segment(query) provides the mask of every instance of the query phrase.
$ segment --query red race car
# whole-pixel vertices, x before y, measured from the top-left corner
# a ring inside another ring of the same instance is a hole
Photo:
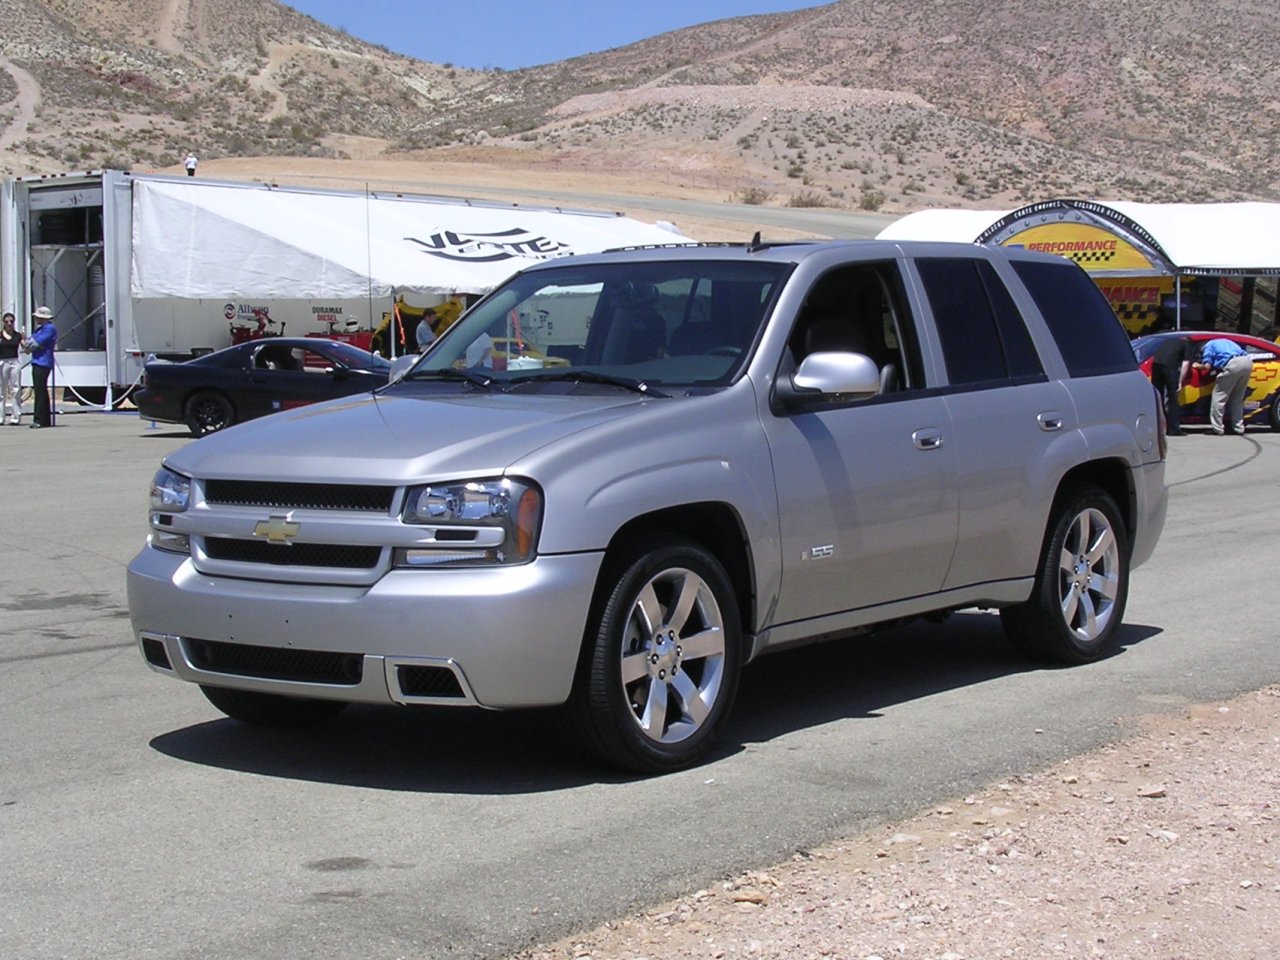
[[[1254,336],[1207,330],[1183,330],[1165,332],[1136,338],[1132,344],[1142,370],[1150,379],[1153,355],[1160,343],[1170,338],[1184,338],[1196,345],[1215,338],[1229,339],[1243,347],[1253,360],[1253,369],[1244,403],[1244,420],[1246,425],[1266,426],[1280,432],[1280,345]],[[1212,379],[1193,369],[1189,382],[1181,391],[1181,418],[1184,425],[1209,423],[1209,407],[1213,383]]]

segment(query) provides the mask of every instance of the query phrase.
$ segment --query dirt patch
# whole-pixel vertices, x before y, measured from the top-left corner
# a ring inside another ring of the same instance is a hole
[[[1272,956],[1280,907],[1280,686],[1224,703],[1193,707],[1180,717],[1150,717],[1135,737],[922,812],[912,819],[796,856],[789,862],[737,876],[686,897],[563,941],[517,954],[518,960],[673,960],[677,958],[795,958],[979,960],[1052,956],[1165,960]]]

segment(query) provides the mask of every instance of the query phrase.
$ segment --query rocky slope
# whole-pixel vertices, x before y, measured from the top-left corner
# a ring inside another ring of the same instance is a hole
[[[910,0],[848,0],[787,14],[731,19],[665,34],[630,46],[527,70],[478,72],[421,62],[357,40],[270,0],[0,0],[0,117],[9,151],[0,165],[16,173],[107,166],[168,169],[191,148],[203,157],[268,155],[450,157],[564,164],[623,175],[675,176],[720,188],[742,202],[840,206],[890,212],[934,204],[998,206],[1063,195],[1160,201],[1274,199],[1280,195],[1280,166],[1273,149],[1280,127],[1280,22],[1265,6],[1243,0],[1086,0],[1068,5],[1043,0],[965,0],[923,5]]]

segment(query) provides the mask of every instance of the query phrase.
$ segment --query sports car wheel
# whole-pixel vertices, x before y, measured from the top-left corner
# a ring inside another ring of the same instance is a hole
[[[234,410],[228,398],[222,394],[207,390],[198,392],[187,401],[185,412],[185,421],[192,435],[198,437],[210,432],[222,429],[233,424],[235,420]]]
[[[293,697],[205,685],[199,687],[211,704],[231,718],[256,726],[281,727],[298,727],[316,725],[342,712],[347,706],[347,702]]]
[[[1002,626],[1015,648],[1034,658],[1072,664],[1091,662],[1113,653],[1127,598],[1129,575],[1129,544],[1119,511],[1111,497],[1093,485],[1079,485],[1064,489],[1057,500],[1030,600],[1001,612]]]
[[[1280,392],[1278,392],[1273,400],[1269,413],[1268,422],[1272,431],[1280,431]]]
[[[636,544],[609,566],[603,586],[603,603],[586,640],[586,648],[567,711],[572,735],[590,756],[605,763],[647,773],[662,773],[690,766],[709,750],[727,716],[736,691],[743,649],[735,593],[722,564],[699,544],[677,538]]]

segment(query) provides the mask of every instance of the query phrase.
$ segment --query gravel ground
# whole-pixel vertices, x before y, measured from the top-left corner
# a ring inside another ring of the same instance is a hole
[[[660,960],[664,958],[724,958],[974,960],[1045,957],[1187,960],[1275,957],[1280,911],[1280,687],[1271,687],[1226,703],[1191,706],[1181,716],[1150,716],[1140,734],[1045,770],[927,810],[912,819],[796,856],[791,861],[735,877],[684,898],[556,943],[519,953],[516,960]]]

